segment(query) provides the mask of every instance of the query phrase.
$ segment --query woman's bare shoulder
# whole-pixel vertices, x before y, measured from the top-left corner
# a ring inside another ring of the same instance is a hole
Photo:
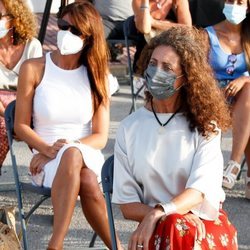
[[[37,85],[41,80],[43,76],[45,67],[45,58],[44,56],[39,58],[35,58],[27,59],[22,65],[20,71],[20,76],[23,77],[28,80],[28,79],[32,80],[29,82],[33,82],[33,84]]]

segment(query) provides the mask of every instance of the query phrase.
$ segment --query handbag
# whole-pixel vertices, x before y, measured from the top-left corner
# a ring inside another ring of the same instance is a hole
[[[15,225],[15,207],[13,206],[3,206],[1,207],[0,208],[0,250],[17,250],[21,249],[21,246],[18,238],[16,234]]]

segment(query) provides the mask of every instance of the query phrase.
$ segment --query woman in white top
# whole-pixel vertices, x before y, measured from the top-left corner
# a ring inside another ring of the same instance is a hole
[[[19,72],[20,67],[24,60],[35,57],[42,57],[42,48],[40,42],[35,38],[37,29],[34,16],[22,0],[0,0],[0,175],[1,173],[1,167],[9,150],[5,125],[4,118],[4,112],[6,107],[16,96],[16,90]]]
[[[139,226],[133,233],[129,242],[129,249],[170,249],[174,250],[199,248],[200,249],[228,249],[237,249],[236,229],[228,222],[225,212],[220,209],[220,203],[224,201],[224,193],[222,188],[223,160],[220,144],[221,136],[220,129],[225,130],[230,124],[230,118],[228,109],[216,84],[211,68],[207,61],[208,49],[204,33],[195,29],[183,26],[171,28],[160,35],[152,39],[148,47],[144,50],[139,62],[140,72],[144,76],[147,89],[145,106],[140,109],[122,121],[117,133],[115,148],[113,202],[119,204],[125,218],[139,222]]]
[[[57,35],[58,50],[47,54],[43,58],[27,60],[21,67],[18,86],[16,109],[15,130],[18,136],[34,149],[34,155],[30,165],[30,171],[35,184],[52,188],[52,202],[54,214],[53,233],[47,249],[62,249],[64,239],[69,227],[77,197],[80,196],[83,211],[89,223],[107,246],[111,247],[108,223],[105,202],[97,180],[104,160],[100,151],[106,144],[108,138],[109,118],[109,95],[107,86],[108,56],[104,35],[101,17],[91,4],[86,1],[82,1],[65,6],[58,21],[59,31]],[[34,129],[29,128],[31,119],[33,120]]]

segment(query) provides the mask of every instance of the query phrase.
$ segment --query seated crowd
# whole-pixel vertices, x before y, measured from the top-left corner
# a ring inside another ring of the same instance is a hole
[[[34,185],[50,187],[54,214],[53,232],[47,249],[61,249],[70,224],[76,200],[79,195],[83,212],[92,227],[110,249],[111,243],[105,202],[99,185],[101,168],[105,158],[101,152],[108,140],[111,85],[112,77],[109,70],[109,51],[105,39],[123,39],[123,23],[131,15],[131,34],[137,39],[133,70],[145,80],[145,104],[121,122],[117,132],[114,153],[114,187],[113,202],[119,204],[124,217],[139,222],[138,227],[132,234],[128,243],[129,249],[214,249],[237,249],[237,233],[222,207],[225,196],[222,186],[232,189],[240,172],[240,165],[244,155],[248,166],[245,195],[250,200],[250,0],[213,0],[200,2],[192,0],[132,0],[122,1],[112,0],[76,1],[61,9],[58,21],[57,50],[42,55],[42,47],[37,38],[35,17],[23,0],[0,0],[0,171],[8,151],[8,144],[3,116],[6,106],[16,98],[15,131],[19,139],[24,141],[32,148],[33,156],[29,167]],[[221,149],[221,134],[232,127],[232,150],[229,162],[223,168],[223,157]],[[205,13],[203,21],[200,14],[209,6],[216,6],[216,16],[211,20]],[[118,238],[118,250],[123,248]],[[31,120],[34,127],[30,128]]]

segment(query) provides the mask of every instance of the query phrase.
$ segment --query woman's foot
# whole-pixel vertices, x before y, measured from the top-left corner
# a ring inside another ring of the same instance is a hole
[[[229,189],[232,189],[235,184],[237,177],[240,172],[241,167],[240,164],[235,161],[231,160],[230,160],[227,165],[224,171],[223,178],[223,187],[225,187]]]
[[[250,199],[250,177],[246,176],[245,181],[245,186],[246,184],[245,189],[245,197],[248,199]]]

